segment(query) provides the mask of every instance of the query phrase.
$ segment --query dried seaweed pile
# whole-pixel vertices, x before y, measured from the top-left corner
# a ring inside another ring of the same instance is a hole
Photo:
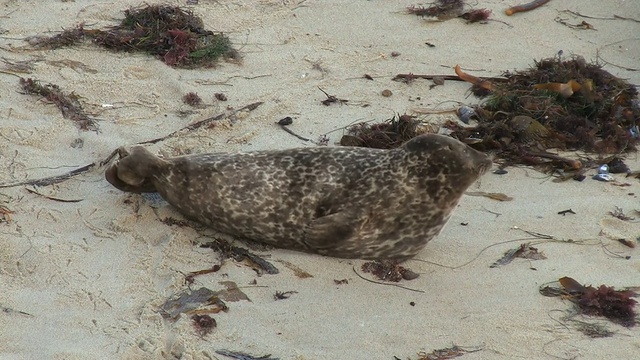
[[[191,11],[172,6],[160,5],[147,5],[142,7],[129,9],[124,11],[125,17],[119,25],[106,29],[86,30],[82,24],[73,29],[68,29],[52,37],[37,37],[29,39],[32,45],[42,48],[58,48],[77,44],[87,38],[92,39],[94,43],[115,51],[133,51],[144,52],[158,57],[171,66],[187,68],[212,66],[221,57],[236,59],[240,58],[237,51],[232,48],[230,40],[226,35],[205,30],[202,19],[194,15]]]
[[[491,11],[486,9],[475,9],[465,10],[464,7],[467,4],[462,0],[438,0],[428,5],[431,5],[427,7],[423,6],[409,6],[406,11],[410,14],[414,14],[418,16],[435,18],[442,21],[457,17],[465,19],[468,23],[483,22],[489,18]]]
[[[580,57],[564,61],[558,58],[545,59],[535,63],[534,67],[528,70],[504,74],[505,80],[492,83],[492,91],[484,104],[476,108],[479,124],[474,127],[463,127],[455,123],[449,123],[448,127],[453,131],[452,136],[468,143],[474,148],[485,151],[494,151],[498,156],[515,163],[536,164],[534,157],[550,148],[565,150],[579,150],[601,154],[618,154],[634,150],[639,137],[638,124],[640,113],[637,90],[629,83],[612,75],[595,64],[590,64]]]
[[[344,146],[351,146],[366,147],[382,149],[387,149],[399,147],[403,143],[424,132],[419,129],[420,121],[409,115],[395,116],[385,122],[376,124],[360,123],[348,128],[346,134],[340,139],[340,144]]]
[[[64,93],[57,85],[51,84],[42,85],[39,81],[29,78],[20,78],[20,84],[22,88],[26,93],[31,94],[40,95],[57,106],[63,114],[63,117],[71,120],[82,130],[87,130],[98,131],[98,124],[85,113],[77,95],[73,93]]]
[[[561,296],[575,303],[581,312],[586,315],[599,316],[603,316],[614,322],[627,327],[633,327],[637,324],[635,306],[638,302],[632,298],[639,296],[632,290],[616,290],[612,287],[604,285],[597,287],[583,285],[571,277],[564,277],[559,279],[560,287],[547,286],[540,288],[540,293],[545,296]]]

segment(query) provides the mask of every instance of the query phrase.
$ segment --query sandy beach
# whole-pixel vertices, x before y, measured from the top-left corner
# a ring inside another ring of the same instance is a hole
[[[374,277],[361,271],[364,261],[332,258],[279,249],[251,249],[281,270],[277,275],[259,274],[245,263],[227,260],[218,272],[197,276],[191,284],[184,280],[187,273],[210,268],[219,261],[214,250],[198,246],[220,235],[213,230],[167,224],[162,218],[184,219],[170,206],[115,189],[104,179],[104,167],[96,166],[86,173],[49,186],[0,187],[0,359],[231,359],[215,351],[222,349],[271,358],[305,360],[338,359],[419,359],[432,351],[457,346],[467,350],[460,359],[635,359],[640,353],[640,326],[624,327],[605,318],[580,315],[571,300],[540,295],[539,288],[568,275],[586,286],[640,287],[640,243],[630,249],[616,239],[640,239],[640,180],[615,173],[616,182],[594,181],[590,169],[584,181],[554,182],[549,175],[524,166],[507,167],[507,175],[487,174],[468,191],[507,194],[512,201],[498,201],[482,196],[464,196],[445,230],[406,266],[421,276],[398,284],[406,288],[364,281]],[[467,24],[461,19],[436,22],[405,13],[411,1],[299,1],[251,0],[234,2],[206,0],[187,6],[185,1],[145,2],[187,7],[204,20],[205,28],[226,33],[242,56],[242,62],[221,62],[215,69],[176,69],[147,54],[107,51],[89,43],[55,50],[33,50],[24,39],[36,35],[50,35],[83,22],[89,28],[110,27],[122,19],[124,10],[142,4],[139,0],[0,1],[0,150],[0,185],[57,175],[106,159],[115,149],[163,136],[198,121],[226,113],[215,125],[173,136],[149,146],[150,151],[166,156],[194,153],[311,147],[324,135],[336,147],[347,125],[365,121],[380,121],[421,108],[445,110],[481,102],[468,91],[471,84],[452,80],[430,89],[431,81],[398,82],[391,79],[398,73],[454,75],[455,64],[478,76],[498,76],[504,72],[528,68],[539,58],[579,55],[590,61],[599,60],[605,70],[636,85],[640,84],[640,2],[632,0],[590,1],[553,1],[533,11],[507,16],[503,13],[515,1],[488,0],[469,5],[493,11],[487,24]],[[211,314],[218,326],[205,336],[198,334],[189,315],[173,320],[162,316],[161,306],[175,295],[189,289],[224,290],[227,281],[233,281],[249,300],[225,301],[229,311]],[[100,131],[82,131],[47,100],[23,93],[17,76],[51,83],[77,95],[85,110],[95,119]],[[505,252],[529,242],[547,257],[543,260],[515,259],[508,265],[491,267]],[[613,334],[596,339],[579,330],[582,323],[599,324]],[[456,114],[415,114],[426,123],[440,124]],[[290,115],[294,122],[287,128],[311,141],[303,141],[282,130],[275,122]],[[198,93],[206,106],[193,108],[181,100],[189,92]],[[633,170],[640,170],[638,153],[629,153],[624,162]],[[318,88],[349,102],[324,106],[325,95]],[[5,65],[23,61],[32,66],[20,74]],[[594,29],[576,29],[562,24],[557,19],[574,25],[586,20]],[[609,214],[617,209],[636,219],[622,220]],[[251,111],[233,111],[258,101],[263,103]],[[275,300],[275,292],[293,292],[288,299]],[[305,279],[296,274],[296,267],[312,276]],[[216,100],[215,93],[225,94],[227,101]],[[393,96],[380,95],[387,88]]]

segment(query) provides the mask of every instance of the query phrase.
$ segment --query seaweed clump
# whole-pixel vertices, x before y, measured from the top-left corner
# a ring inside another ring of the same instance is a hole
[[[33,45],[40,48],[55,48],[74,45],[87,38],[92,39],[94,43],[114,51],[144,52],[158,57],[168,65],[178,67],[189,68],[213,66],[221,57],[234,60],[239,60],[239,53],[232,48],[230,39],[222,33],[216,33],[204,29],[203,21],[189,10],[185,10],[179,7],[162,5],[148,5],[123,11],[125,16],[120,24],[107,29],[85,29],[83,24],[51,37],[40,37],[30,38],[29,42]]]
[[[72,120],[80,130],[85,130],[98,131],[98,123],[92,119],[87,115],[79,101],[79,97],[74,93],[66,93],[60,89],[56,84],[41,84],[40,81],[29,78],[20,78],[20,84],[23,90],[28,94],[38,95],[55,104],[62,113],[63,117]]]
[[[467,23],[484,22],[489,18],[491,11],[486,9],[473,9],[465,11],[464,9],[465,3],[463,0],[437,0],[427,7],[414,5],[407,7],[407,12],[418,16],[435,18],[440,21],[442,21],[457,17],[467,20]]]
[[[413,280],[420,276],[411,270],[399,265],[393,261],[385,260],[380,261],[372,261],[366,262],[361,266],[362,272],[371,273],[381,280],[394,282],[398,282],[402,280]]]
[[[636,314],[634,308],[638,301],[632,299],[639,294],[629,290],[616,290],[612,287],[604,285],[597,287],[583,285],[574,279],[569,277],[564,277],[558,280],[562,288],[545,287],[540,289],[541,293],[546,296],[561,296],[574,302],[583,314],[593,316],[603,316],[614,322],[626,327],[632,327],[636,325]]]
[[[635,150],[639,135],[640,108],[635,87],[626,81],[618,78],[603,69],[601,65],[588,63],[580,56],[564,61],[557,57],[537,61],[529,70],[503,73],[504,78],[494,82],[486,102],[475,108],[480,123],[473,127],[467,127],[451,122],[446,126],[452,130],[452,136],[461,140],[472,138],[476,139],[471,146],[481,151],[494,151],[496,155],[512,163],[539,164],[539,155],[548,156],[547,149],[551,148],[574,151],[578,150],[601,154],[618,154]]]
[[[424,132],[419,126],[421,122],[410,115],[404,114],[390,119],[384,122],[375,124],[361,123],[352,126],[347,129],[347,134],[343,135],[340,141],[340,145],[347,146],[370,147],[370,148],[387,149],[395,148],[400,146],[405,142],[419,135]]]

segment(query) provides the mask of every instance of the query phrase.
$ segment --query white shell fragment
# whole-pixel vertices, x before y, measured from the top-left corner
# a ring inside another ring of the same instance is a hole
[[[596,180],[606,182],[611,182],[616,180],[609,174],[604,173],[600,173],[595,175],[594,174],[593,179]]]

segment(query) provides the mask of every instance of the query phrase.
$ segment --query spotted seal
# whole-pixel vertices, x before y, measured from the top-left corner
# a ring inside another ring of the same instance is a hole
[[[164,159],[156,156],[141,146],[132,147],[131,152],[122,151],[120,160],[106,170],[106,179],[118,189],[130,192],[157,192],[184,215],[225,233],[279,247],[343,258],[382,259],[404,261],[416,255],[445,225],[465,190],[491,166],[491,160],[485,155],[450,137],[430,134],[416,137],[397,148],[389,150],[353,147],[310,147],[284,150],[190,155]]]

